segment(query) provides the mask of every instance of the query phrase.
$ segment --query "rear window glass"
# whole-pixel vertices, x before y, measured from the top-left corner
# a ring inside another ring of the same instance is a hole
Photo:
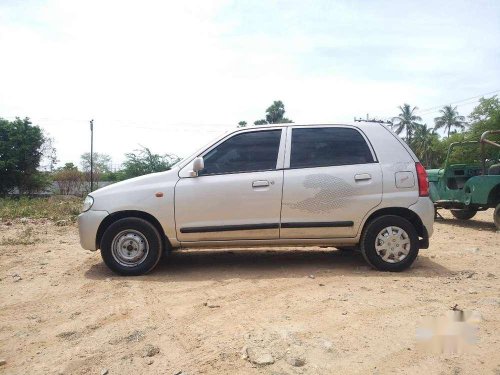
[[[370,163],[374,162],[374,159],[367,143],[359,131],[349,128],[335,128],[297,128],[292,130],[291,154],[290,167],[295,168],[333,166]]]

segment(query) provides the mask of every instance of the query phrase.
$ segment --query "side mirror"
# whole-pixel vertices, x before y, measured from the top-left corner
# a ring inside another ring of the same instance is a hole
[[[194,177],[198,176],[198,172],[204,169],[204,162],[203,157],[198,157],[194,159],[193,164],[193,169],[190,173],[191,176]]]

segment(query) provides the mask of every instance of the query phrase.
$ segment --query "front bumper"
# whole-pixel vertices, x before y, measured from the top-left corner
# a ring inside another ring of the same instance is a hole
[[[106,211],[100,211],[90,210],[80,214],[78,217],[78,223],[80,242],[82,248],[93,251],[97,250],[97,246],[96,242],[97,232],[100,225],[104,218],[110,214]]]

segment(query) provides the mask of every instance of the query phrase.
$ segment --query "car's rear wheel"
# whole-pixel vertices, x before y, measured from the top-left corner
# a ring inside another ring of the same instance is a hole
[[[419,249],[419,244],[418,235],[414,226],[407,220],[399,216],[393,215],[388,215],[379,217],[368,223],[363,232],[360,242],[361,251],[366,261],[375,268],[382,271],[401,271],[410,267],[418,255]]]
[[[101,255],[106,265],[115,272],[120,274],[133,276],[145,274],[153,269],[161,258],[162,252],[162,240],[158,231],[152,224],[145,220],[140,218],[125,218],[117,221],[110,225],[104,233],[101,242]]]
[[[494,213],[494,222],[496,226],[497,230],[500,230],[500,202],[496,207]]]
[[[454,217],[460,220],[466,220],[470,219],[476,215],[477,211],[478,210],[470,209],[454,209],[450,211]]]

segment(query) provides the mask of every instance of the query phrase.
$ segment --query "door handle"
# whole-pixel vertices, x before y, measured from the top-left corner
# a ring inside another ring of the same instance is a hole
[[[369,180],[371,179],[371,175],[367,173],[362,173],[364,174],[356,174],[354,177],[355,181],[360,181]]]
[[[252,187],[256,188],[257,187],[268,187],[270,185],[269,181],[265,180],[256,180],[258,181],[253,181],[252,186]]]

